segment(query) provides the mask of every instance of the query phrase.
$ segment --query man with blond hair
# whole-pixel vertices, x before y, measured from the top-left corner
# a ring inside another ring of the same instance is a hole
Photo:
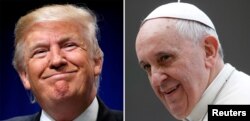
[[[98,30],[96,16],[87,8],[80,7],[68,4],[66,5],[48,5],[35,10],[20,18],[17,23],[15,29],[15,50],[13,64],[19,75],[26,90],[31,90],[35,98],[32,102],[37,101],[41,107],[42,111],[33,115],[17,117],[7,120],[8,121],[74,121],[119,121],[123,120],[123,116],[122,112],[108,109],[101,100],[97,96],[97,92],[99,84],[99,77],[102,71],[103,59],[103,53],[98,44],[96,36],[96,31]]]

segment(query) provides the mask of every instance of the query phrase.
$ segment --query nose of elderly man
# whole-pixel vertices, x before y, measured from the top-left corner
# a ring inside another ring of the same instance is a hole
[[[67,63],[67,62],[64,56],[60,51],[61,50],[56,49],[54,50],[52,50],[50,56],[50,65],[49,65],[51,69],[53,69],[57,70],[66,65]]]
[[[152,69],[151,82],[152,80],[151,84],[152,82],[152,85],[158,86],[162,85],[163,82],[164,84],[164,80],[165,82],[168,76],[159,69],[155,70],[157,69]]]

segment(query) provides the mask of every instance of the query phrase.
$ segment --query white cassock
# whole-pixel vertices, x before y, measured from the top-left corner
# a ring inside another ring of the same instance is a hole
[[[208,112],[207,114],[208,106],[209,104],[216,105],[216,104],[221,105],[219,104],[232,105],[238,105],[236,104],[242,105],[246,104],[249,105],[250,103],[250,76],[240,71],[236,70],[233,66],[229,64],[225,64],[223,68],[213,81],[206,90],[203,95],[201,99],[196,105],[192,111],[189,115],[184,121],[207,121],[208,119]]]

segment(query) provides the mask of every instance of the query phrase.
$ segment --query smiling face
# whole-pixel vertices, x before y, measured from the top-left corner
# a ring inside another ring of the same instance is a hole
[[[89,38],[85,29],[82,28],[76,23],[61,21],[51,21],[49,22],[41,22],[33,24],[26,32],[24,36],[25,52],[25,62],[26,66],[25,71],[19,73],[22,79],[24,85],[26,89],[31,89],[39,103],[44,108],[57,105],[63,102],[75,102],[76,105],[77,102],[84,103],[90,103],[94,98],[96,94],[97,89],[96,84],[96,77],[101,73],[102,63],[101,58],[96,59],[90,56],[89,49],[84,41]]]
[[[182,119],[186,117],[191,111],[195,105],[200,99],[203,93],[208,85],[209,76],[209,72],[205,65],[205,51],[200,43],[196,43],[183,36],[180,36],[174,26],[175,22],[164,18],[160,18],[146,21],[140,29],[136,39],[136,51],[139,62],[142,68],[146,71],[152,87],[154,91],[157,96],[174,117],[178,119]]]

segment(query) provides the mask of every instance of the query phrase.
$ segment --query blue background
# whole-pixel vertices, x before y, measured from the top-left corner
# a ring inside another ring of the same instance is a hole
[[[76,4],[82,6],[86,6],[92,10],[97,14],[99,29],[100,27],[100,32],[98,36],[99,40],[99,44],[104,52],[104,62],[100,85],[98,94],[108,107],[119,110],[123,110],[123,1],[121,0],[101,0],[103,1],[91,0],[82,2],[78,1],[72,1],[68,2],[64,0],[42,0],[38,1],[20,0],[8,0],[8,2],[1,0],[0,3],[0,120],[6,119],[14,116],[31,114],[40,110],[39,104],[31,104],[28,98],[27,93],[22,84],[17,73],[12,66],[13,50],[14,35],[13,33],[15,24],[20,16],[24,15],[28,12],[34,9],[42,6],[46,4],[55,3],[67,3]]]

